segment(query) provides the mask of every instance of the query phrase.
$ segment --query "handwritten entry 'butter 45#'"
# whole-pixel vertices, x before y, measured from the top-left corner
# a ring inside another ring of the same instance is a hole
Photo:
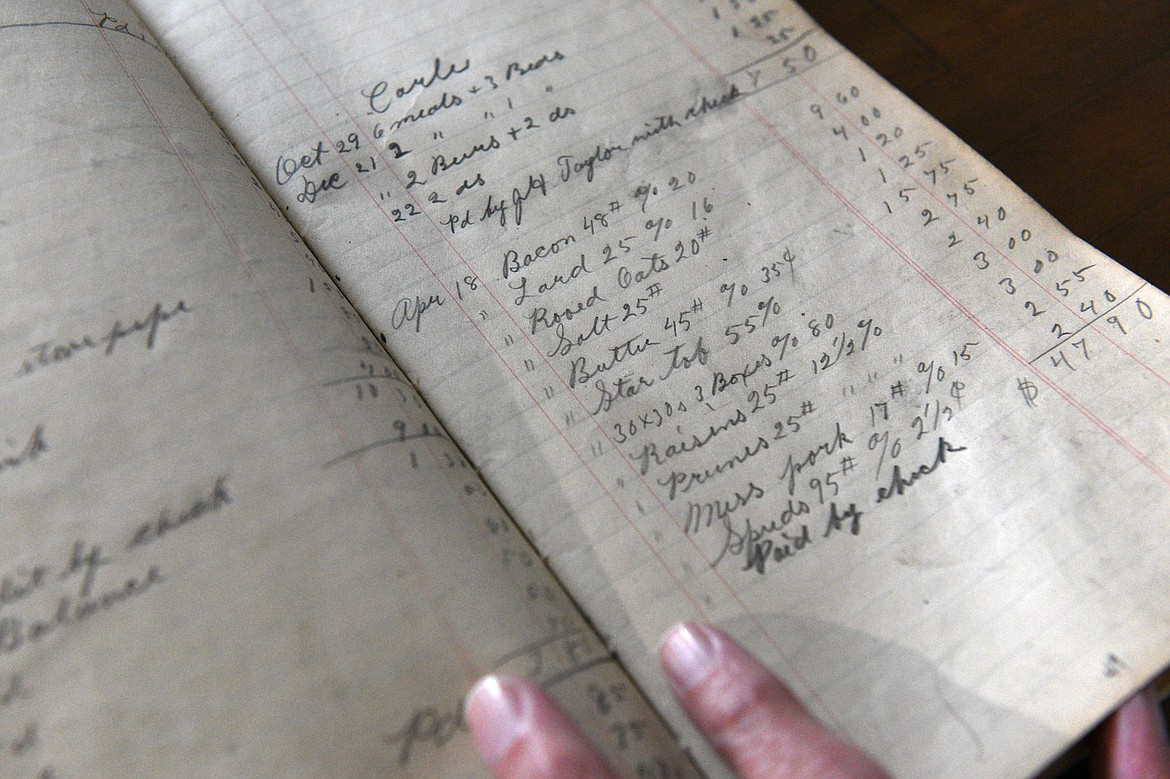
[[[558,693],[622,769],[639,776],[684,776],[693,769],[666,735],[659,713],[710,776],[725,771],[678,711],[653,658],[658,635],[677,619],[712,620],[729,630],[784,676],[817,714],[871,751],[897,776],[1023,776],[1035,771],[1168,661],[1170,552],[1148,541],[1165,533],[1170,451],[1166,297],[1069,234],[971,150],[841,48],[792,3],[740,0],[531,3],[380,3],[138,0],[149,39],[122,35],[118,50],[164,48],[218,124],[253,205],[217,205],[208,213],[253,308],[296,371],[315,437],[305,438],[303,487],[342,492],[395,530],[387,564],[414,587],[382,621],[399,680],[439,646],[444,667],[412,679],[395,699],[394,728],[377,746],[406,773],[471,765],[454,677],[514,662]],[[183,290],[117,309],[158,315],[151,328],[122,325],[116,349],[212,323],[207,295]],[[13,431],[12,462],[47,462],[56,441],[54,422]],[[277,494],[266,469],[246,480],[239,464],[219,472],[233,499],[220,510],[246,514],[244,494]],[[260,226],[295,259],[287,268],[259,253]],[[421,614],[439,615],[409,639],[392,628]],[[365,524],[355,520],[340,547],[360,551]],[[63,331],[89,334],[98,349],[109,321]],[[19,357],[42,376],[40,339]],[[485,613],[519,626],[487,631]],[[327,532],[308,516],[297,525],[310,535]]]

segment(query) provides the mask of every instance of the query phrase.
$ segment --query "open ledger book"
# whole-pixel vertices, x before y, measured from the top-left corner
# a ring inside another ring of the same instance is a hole
[[[7,0],[0,9],[3,185],[0,198],[0,775],[16,777],[481,776],[459,709],[472,680],[493,669],[530,675],[562,702],[623,775],[660,779],[727,774],[673,703],[653,656],[660,632],[683,618],[722,625],[773,667],[825,722],[857,741],[899,777],[1024,777],[1040,768],[1170,660],[1170,356],[1170,300],[1070,234],[978,156],[834,42],[792,3],[739,0],[584,2],[327,2],[303,0]]]

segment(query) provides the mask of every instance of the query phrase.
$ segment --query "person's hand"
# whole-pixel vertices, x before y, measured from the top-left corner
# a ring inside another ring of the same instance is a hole
[[[889,775],[858,748],[828,731],[806,710],[786,686],[723,632],[701,625],[679,625],[668,634],[659,653],[672,687],[689,717],[742,779],[883,779]],[[465,712],[478,748],[497,779],[614,778],[612,770],[558,708],[538,687],[520,677],[490,676],[480,681],[468,696]],[[1110,779],[1170,779],[1170,749],[1155,696],[1149,689],[1131,699],[1103,725],[1097,764],[1098,775]]]

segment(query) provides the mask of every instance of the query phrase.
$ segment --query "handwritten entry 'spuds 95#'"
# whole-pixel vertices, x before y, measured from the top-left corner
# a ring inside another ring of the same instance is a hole
[[[249,0],[14,0],[0,9],[4,144],[0,209],[0,770],[4,776],[482,776],[460,709],[466,687],[489,670],[528,674],[557,697],[623,775],[656,779],[727,775],[673,702],[653,655],[660,633],[683,618],[720,624],[766,661],[827,724],[854,739],[899,777],[1031,776],[1170,661],[1170,422],[1170,300],[1070,234],[980,157],[852,56],[791,3],[748,0],[398,3]]]

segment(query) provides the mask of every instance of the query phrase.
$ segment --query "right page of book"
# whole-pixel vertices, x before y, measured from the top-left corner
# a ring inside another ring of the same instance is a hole
[[[712,774],[723,771],[676,710],[653,656],[659,634],[676,619],[708,620],[729,630],[773,667],[828,724],[850,735],[899,777],[1025,776],[1041,766],[1170,660],[1170,457],[1169,300],[1166,296],[1074,237],[969,148],[856,59],[789,2],[719,1],[358,3],[245,0],[136,3],[261,180],[414,380],[507,506]]]

